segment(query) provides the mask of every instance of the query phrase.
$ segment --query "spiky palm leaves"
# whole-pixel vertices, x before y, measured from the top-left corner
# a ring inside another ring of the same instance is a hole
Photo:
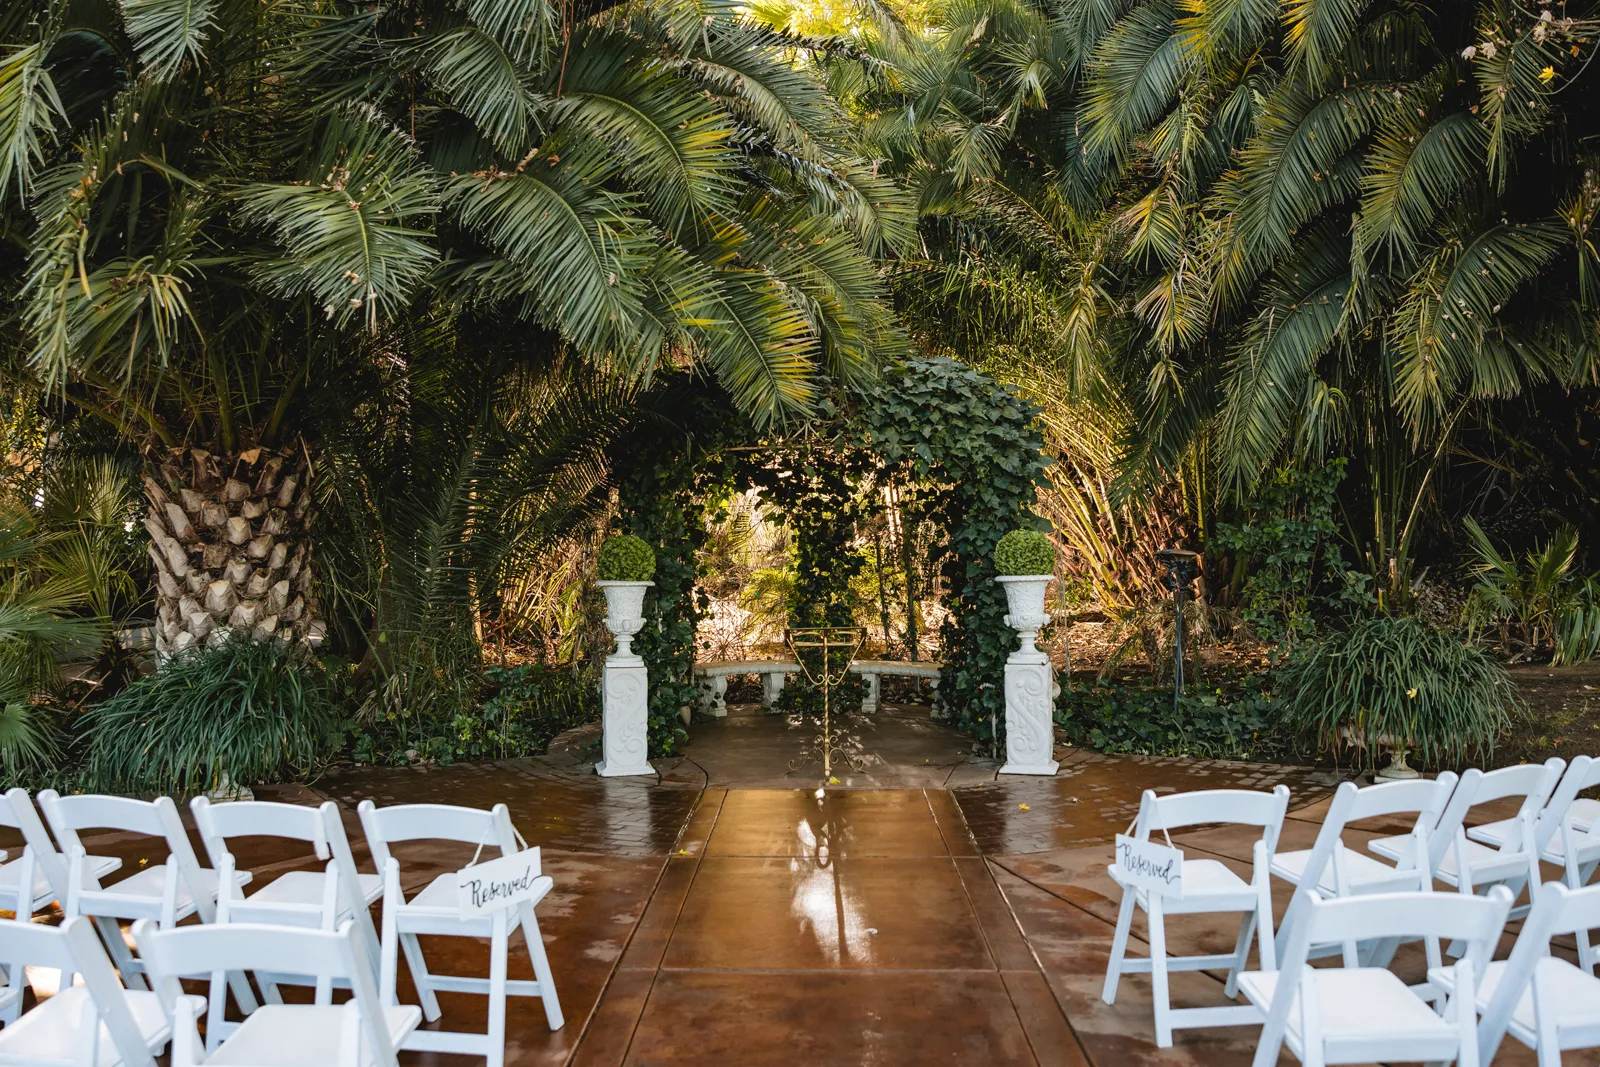
[[[1533,381],[1593,381],[1600,347],[1600,287],[1594,237],[1597,126],[1577,102],[1600,75],[1586,65],[1595,52],[1600,10],[1483,0],[1461,19],[1381,0],[1297,0],[1293,3],[1070,0],[1036,8],[1023,0],[946,4],[933,39],[905,44],[899,84],[870,98],[928,203],[958,219],[938,261],[946,282],[937,322],[951,323],[973,308],[1042,357],[1073,367],[1078,388],[1112,387],[1140,417],[1124,462],[1127,472],[1172,471],[1203,440],[1231,483],[1246,486],[1270,463],[1331,451],[1355,429],[1364,393],[1397,410],[1411,439],[1435,439],[1466,403],[1515,394]],[[1076,326],[1117,322],[1122,332]]]

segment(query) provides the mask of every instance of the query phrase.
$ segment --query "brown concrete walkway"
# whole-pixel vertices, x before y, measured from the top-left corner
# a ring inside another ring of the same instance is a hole
[[[818,797],[815,769],[789,770],[798,737],[781,716],[747,715],[696,725],[684,756],[657,762],[657,779],[605,780],[594,777],[580,735],[546,758],[450,768],[356,769],[305,787],[262,790],[263,799],[341,803],[359,864],[370,863],[353,813],[356,803],[444,802],[486,807],[503,800],[556,883],[538,913],[568,1022],[551,1034],[537,1002],[511,1000],[507,1062],[515,1066],[634,1067],[714,1064],[900,1065],[947,1064],[1245,1067],[1255,1046],[1254,1028],[1179,1031],[1175,1049],[1155,1049],[1148,977],[1126,977],[1114,1007],[1099,999],[1115,913],[1116,889],[1105,874],[1110,838],[1131,820],[1141,792],[1288,784],[1295,794],[1283,848],[1309,846],[1334,778],[1302,769],[1166,759],[1114,758],[1062,747],[1055,779],[1004,778],[959,735],[914,708],[881,715],[868,746],[880,758]],[[1174,954],[1231,950],[1237,923],[1226,917],[1183,917],[1168,926]],[[1250,835],[1225,828],[1174,835],[1179,846],[1249,871]],[[472,849],[397,848],[408,892],[467,862]],[[430,961],[452,973],[487,973],[487,947],[454,939],[423,938]],[[314,866],[310,858],[267,842],[246,842],[238,858],[262,882],[277,871]],[[1176,1006],[1222,1003],[1221,976],[1189,972],[1172,978]],[[482,998],[443,994],[444,1020],[453,1029],[483,1026]],[[94,852],[159,863],[148,842],[106,834],[87,842]],[[471,1058],[403,1054],[404,1065],[472,1064]],[[1532,1065],[1532,1055],[1508,1041],[1495,1064]],[[510,977],[533,976],[514,940]],[[1600,1064],[1600,1056],[1568,1053],[1566,1066]],[[1407,974],[1421,967],[1417,953],[1396,963]],[[1348,842],[1397,828],[1352,830]],[[1143,930],[1135,923],[1133,953],[1143,952]],[[1278,886],[1279,914],[1289,894]]]

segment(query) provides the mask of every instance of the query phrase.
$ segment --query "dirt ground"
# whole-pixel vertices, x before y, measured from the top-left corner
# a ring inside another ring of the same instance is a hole
[[[1544,760],[1553,754],[1568,759],[1580,754],[1600,756],[1600,660],[1582,664],[1553,667],[1548,665],[1515,667],[1510,671],[1527,705],[1525,718],[1516,724],[1509,739],[1496,750],[1496,762],[1510,763]]]

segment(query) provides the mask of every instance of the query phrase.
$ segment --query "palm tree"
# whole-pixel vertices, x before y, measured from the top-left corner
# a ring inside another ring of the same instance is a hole
[[[445,314],[538,334],[618,377],[636,380],[661,364],[703,364],[759,422],[805,416],[824,376],[855,379],[901,343],[868,253],[905,242],[913,216],[892,185],[848,149],[845,118],[816,78],[788,62],[789,41],[729,13],[683,0],[629,6],[418,2],[379,7],[356,3],[153,0],[126,7],[34,0],[7,8],[0,65],[0,193],[6,233],[27,239],[15,276],[22,333],[13,361],[140,442],[149,458],[145,480],[162,652],[202,641],[216,628],[303,637],[318,624],[310,567],[308,483],[318,475],[314,402],[344,361],[392,355],[372,339]]]
[[[1184,493],[1199,521],[1202,501],[1248,490],[1272,466],[1354,452],[1371,466],[1374,565],[1406,553],[1419,507],[1460,430],[1540,382],[1571,388],[1600,381],[1600,255],[1596,251],[1595,117],[1580,102],[1594,92],[1600,7],[1483,0],[1449,17],[1390,0],[1183,4],[1170,0],[989,0],[934,5],[924,32],[882,33],[876,50],[892,60],[889,77],[858,77],[852,104],[869,114],[882,151],[918,192],[926,254],[897,265],[907,321],[919,337],[982,361],[1001,351],[1041,364],[1070,390],[1064,401],[1125,413],[1113,503],[1180,476],[1202,491]]]

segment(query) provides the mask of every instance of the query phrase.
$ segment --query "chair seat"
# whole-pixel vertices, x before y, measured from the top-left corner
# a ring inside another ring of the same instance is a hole
[[[21,856],[0,866],[0,900],[15,901],[18,885],[21,875]],[[33,900],[34,910],[55,900],[57,895],[38,863],[35,861],[34,872]],[[114,857],[87,856],[87,866],[97,879],[114,872],[122,866],[122,860]],[[64,857],[61,862],[66,863]]]
[[[1339,851],[1346,876],[1352,884],[1378,880],[1392,882],[1405,872],[1398,872],[1396,868],[1366,854],[1349,849],[1341,845]],[[1274,875],[1297,884],[1301,881],[1312,850],[1300,850],[1275,854],[1270,868]],[[1328,893],[1336,893],[1334,866],[1331,861],[1320,877],[1317,888]]]
[[[1547,956],[1536,964],[1537,974],[1547,997],[1546,1003],[1555,1005],[1559,1028],[1600,1026],[1600,980],[1564,959]],[[1536,1024],[1531,982],[1511,1014],[1510,1029],[1525,1043],[1535,1043]],[[1489,962],[1478,990],[1478,1010],[1486,1010],[1506,970],[1507,960]],[[1453,972],[1447,967],[1429,971],[1429,982],[1453,995]]]
[[[246,897],[247,902],[253,904],[293,904],[321,906],[327,878],[326,872],[294,871],[285,873]],[[365,905],[370,905],[383,894],[382,876],[375,874],[357,874]],[[347,917],[350,911],[350,904],[341,882],[338,898],[339,919]]]
[[[1518,820],[1510,818],[1469,828],[1466,832],[1470,839],[1483,842],[1492,846],[1499,846],[1507,840]],[[1586,830],[1600,818],[1600,800],[1588,799],[1575,799],[1568,810],[1576,829]]]
[[[55,1060],[73,1062],[77,1054],[79,1029],[90,994],[84,986],[72,986],[42,1002],[0,1031],[0,1054],[19,1062]],[[135,1024],[150,1050],[155,1053],[170,1040],[170,1023],[156,994],[148,991],[125,991],[124,995]],[[122,1061],[106,1027],[101,1023],[96,1067],[112,1067]],[[204,999],[190,998],[199,1001],[203,1011]]]
[[[236,1067],[324,1067],[333,1062],[339,1048],[345,1010],[344,1006],[264,1005],[246,1019],[203,1064]],[[403,1005],[386,1007],[385,1016],[392,1044],[397,1048],[421,1022],[422,1015],[420,1007]]]
[[[1332,1042],[1363,1039],[1379,1031],[1388,1039],[1405,1040],[1438,1038],[1448,1040],[1455,1036],[1455,1026],[1439,1016],[1392,972],[1384,968],[1322,968],[1313,970],[1320,1024],[1324,1038]],[[1264,1013],[1269,1012],[1281,972],[1247,972],[1239,976],[1239,987],[1249,1000]],[[1300,998],[1306,985],[1303,981],[1287,1016],[1287,1036],[1296,1049],[1302,1048]]]
[[[438,877],[406,904],[407,909],[424,909],[458,915],[457,872],[449,872]],[[553,888],[553,880],[548,876],[542,876],[535,880],[535,892],[529,903],[536,904]]]
[[[1527,862],[1525,854],[1513,852],[1507,853],[1479,842],[1468,839],[1466,843],[1468,863],[1473,872],[1493,866],[1525,867]],[[1373,851],[1397,861],[1410,848],[1411,838],[1407,835],[1374,839],[1368,845]],[[1457,850],[1453,845],[1446,849],[1433,873],[1438,877],[1453,884],[1457,874]]]
[[[101,892],[161,900],[165,889],[165,881],[168,869],[166,865],[150,865],[124,879],[103,888]],[[175,898],[178,911],[185,912],[193,908],[195,902],[190,892],[188,879],[179,881]],[[197,871],[198,878],[209,893],[210,899],[215,900],[217,879],[215,869],[202,868]],[[250,871],[235,871],[235,885],[241,887],[249,883],[252,877]]]

